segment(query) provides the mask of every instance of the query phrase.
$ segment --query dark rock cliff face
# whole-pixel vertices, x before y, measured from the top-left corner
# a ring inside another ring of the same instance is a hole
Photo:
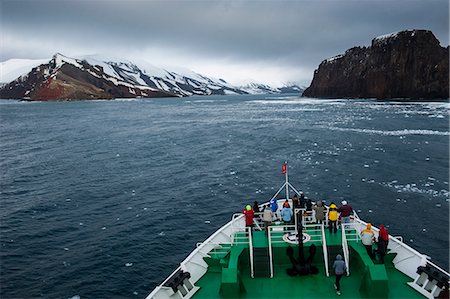
[[[311,86],[304,91],[303,96],[310,97],[333,98],[373,98],[384,99],[391,98],[420,99],[447,99],[449,95],[449,47],[443,48],[431,31],[423,30],[409,30],[373,39],[371,47],[355,47],[348,50],[344,54],[323,61],[315,72]]]

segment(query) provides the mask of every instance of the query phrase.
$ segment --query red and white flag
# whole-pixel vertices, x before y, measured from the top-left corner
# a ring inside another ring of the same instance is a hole
[[[286,174],[287,170],[287,164],[283,164],[282,167],[282,174]]]

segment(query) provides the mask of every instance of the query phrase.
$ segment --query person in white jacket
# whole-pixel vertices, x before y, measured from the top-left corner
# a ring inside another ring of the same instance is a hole
[[[361,236],[361,240],[363,244],[366,248],[367,254],[368,252],[369,257],[373,259],[375,257],[373,253],[372,246],[372,245],[375,241],[375,234],[373,230],[371,229],[371,225],[369,222],[366,227],[366,229],[362,230],[360,234]]]
[[[263,220],[265,228],[266,234],[268,231],[268,226],[272,225],[273,213],[269,204],[267,204],[263,212]]]

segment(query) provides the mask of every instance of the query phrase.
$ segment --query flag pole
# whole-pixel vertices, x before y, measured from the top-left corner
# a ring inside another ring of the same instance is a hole
[[[289,192],[288,188],[289,190],[288,175],[288,165],[287,161],[285,161],[286,169],[285,174],[286,184],[285,182],[286,186],[286,199],[289,200]]]

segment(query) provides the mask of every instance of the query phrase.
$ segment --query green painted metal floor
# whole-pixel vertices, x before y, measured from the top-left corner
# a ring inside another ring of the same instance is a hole
[[[291,267],[285,253],[287,244],[274,249],[274,278],[260,277],[251,278],[248,262],[248,251],[244,251],[240,261],[242,283],[246,291],[239,294],[238,298],[333,298],[337,297],[348,298],[367,298],[367,294],[363,294],[359,290],[365,268],[364,259],[359,255],[364,252],[359,249],[350,248],[350,276],[344,276],[341,281],[341,296],[337,295],[333,286],[335,278],[330,270],[330,277],[325,276],[322,247],[317,246],[317,252],[313,264],[320,270],[317,275],[291,277],[287,275],[286,270]],[[411,281],[411,279],[395,269],[392,263],[393,255],[387,255],[385,259],[385,266],[388,278],[388,298],[424,298],[405,283]],[[220,298],[221,272],[208,271],[196,284],[200,288],[193,298]],[[337,253],[341,253],[341,234],[339,233],[330,235],[326,233],[329,255],[334,257]],[[254,244],[261,246],[266,243],[258,233],[254,238]],[[297,256],[297,247],[294,247],[295,256]],[[304,252],[307,257],[308,253],[307,247]],[[330,257],[330,269],[332,264]],[[353,243],[353,247],[358,246]]]

